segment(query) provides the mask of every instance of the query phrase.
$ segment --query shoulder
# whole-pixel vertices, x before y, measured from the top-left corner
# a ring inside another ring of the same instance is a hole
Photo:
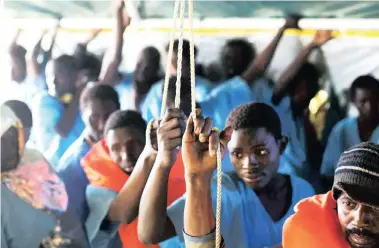
[[[90,147],[81,135],[70,147],[69,147],[60,160],[57,170],[59,171],[68,169],[70,167],[75,164],[79,164],[80,166],[80,159],[85,156],[88,151],[90,150]]]
[[[334,127],[332,132],[334,133],[341,132],[345,130],[349,130],[355,124],[356,120],[356,118],[345,118],[337,123]]]
[[[294,194],[294,198],[295,196],[299,199],[296,200],[300,200],[305,198],[310,197],[315,195],[315,191],[311,184],[305,180],[299,177],[295,176],[290,176],[292,186]]]
[[[32,107],[34,110],[43,109],[54,109],[63,107],[63,105],[54,97],[50,95],[46,92],[42,92],[38,94],[37,94],[33,100]]]

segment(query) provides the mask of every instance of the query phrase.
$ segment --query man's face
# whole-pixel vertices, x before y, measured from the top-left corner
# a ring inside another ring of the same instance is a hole
[[[131,127],[124,128],[119,128],[112,130],[108,131],[106,135],[106,141],[110,154],[112,161],[118,165],[125,172],[130,175],[134,168],[138,159],[144,148],[145,144],[145,133],[138,129]]]
[[[46,65],[46,80],[48,88],[50,94],[55,96],[60,97],[68,93],[74,93],[76,88],[77,72],[70,70],[63,64],[51,61]]]
[[[155,63],[158,61],[154,61],[150,59],[149,60],[149,56],[142,53],[139,58],[136,67],[134,75],[134,81],[135,81],[140,85],[137,85],[141,92],[147,92],[153,83],[155,83],[158,79],[158,75],[160,67],[159,63]]]
[[[346,193],[342,193],[337,201],[338,217],[342,228],[345,234],[346,239],[349,244],[354,248],[379,248],[379,208],[374,208],[361,203],[355,201],[350,198]]]
[[[376,96],[375,92],[371,91],[368,89],[357,88],[355,92],[355,96],[354,103],[360,114],[360,117],[364,119],[365,120],[371,121],[372,120],[376,120],[379,114],[379,101],[378,96]]]
[[[114,111],[119,110],[115,102],[110,100],[104,101],[98,100],[94,100],[87,103],[82,110],[82,117],[87,129],[90,136],[95,142],[99,141],[103,136],[105,124],[108,118]]]
[[[237,173],[242,180],[250,187],[255,190],[264,188],[270,181],[277,172],[280,156],[283,149],[281,142],[276,140],[273,135],[264,128],[251,128],[245,129],[233,130],[228,147],[230,154],[231,161],[234,166]]]

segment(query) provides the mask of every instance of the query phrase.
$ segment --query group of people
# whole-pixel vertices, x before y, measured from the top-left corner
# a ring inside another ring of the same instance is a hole
[[[359,117],[345,117],[334,104],[328,111],[327,121],[330,128],[324,128],[322,140],[318,137],[308,109],[310,101],[320,90],[319,80],[321,73],[315,65],[308,62],[309,55],[333,38],[331,31],[319,30],[274,84],[265,77],[265,72],[286,29],[298,28],[298,17],[290,16],[266,48],[258,54],[246,39],[232,39],[226,42],[220,54],[220,71],[217,82],[212,81],[215,77],[200,65],[196,66],[195,92],[191,92],[190,43],[184,39],[181,50],[177,39],[173,45],[173,57],[168,61],[170,65],[166,112],[161,117],[164,77],[161,68],[161,55],[155,47],[147,47],[142,50],[133,73],[124,74],[118,70],[121,62],[124,32],[130,23],[123,0],[117,0],[115,7],[114,45],[105,61],[87,50],[87,46],[102,30],[94,30],[86,41],[78,44],[73,55],[64,54],[52,59],[55,32],[48,52],[41,49],[41,38],[33,51],[31,73],[25,55],[27,51],[14,40],[10,50],[12,65],[12,86],[18,94],[1,104],[1,216],[1,246],[7,248],[42,247],[46,248],[81,247],[85,248],[126,247],[185,247],[202,248],[215,247],[217,180],[215,176],[217,149],[221,148],[222,158],[221,247],[282,247],[379,248],[379,81],[371,75],[358,76],[350,86],[350,100],[359,111]],[[175,108],[177,69],[181,68],[180,108]],[[196,112],[191,109],[191,94],[196,94]],[[182,50],[182,65],[178,66],[177,57]]]

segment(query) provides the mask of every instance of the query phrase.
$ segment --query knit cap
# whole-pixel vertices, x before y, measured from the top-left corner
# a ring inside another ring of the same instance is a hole
[[[343,191],[356,201],[364,203],[375,207],[379,207],[379,145],[369,142],[364,142],[352,147],[341,155],[335,172],[333,190],[333,197],[336,201]]]

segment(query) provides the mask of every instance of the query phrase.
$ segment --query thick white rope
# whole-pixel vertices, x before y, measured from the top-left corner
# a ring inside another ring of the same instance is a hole
[[[188,12],[189,22],[190,44],[190,61],[191,71],[190,69],[191,75],[191,100],[192,112],[196,112],[196,101],[195,78],[195,52],[193,26],[193,0],[188,0],[188,6],[189,4]],[[221,223],[221,209],[222,187],[222,160],[221,155],[220,144],[217,150],[217,187],[216,210],[216,248],[219,248],[221,244],[221,229],[220,231]]]
[[[181,92],[181,86],[182,68],[183,48],[184,21],[185,5],[186,7],[185,0],[181,0],[180,3],[181,4],[180,9],[180,29],[178,42],[177,61],[177,72],[176,85],[175,104],[175,108],[180,108]]]
[[[179,1],[175,0],[173,18],[173,24],[170,37],[169,46],[169,47],[166,70],[165,75],[165,79],[163,87],[162,101],[161,112],[161,116],[163,116],[164,115],[167,103],[167,95],[169,83],[170,75],[171,63],[173,51],[173,46],[175,38],[176,28],[176,20],[178,15],[179,7]]]
[[[190,62],[191,96],[191,106],[192,112],[196,112],[196,102],[195,79],[195,56],[193,28],[193,0],[188,0],[189,31],[190,33]],[[222,164],[221,149],[220,144],[217,150],[217,188],[216,211],[216,248],[220,248],[221,242],[221,233],[220,229],[221,225],[221,207],[222,185]],[[175,107],[178,108],[180,107],[180,94],[182,70],[183,35],[184,31],[183,28],[184,22],[185,0],[181,0],[180,19],[180,32],[178,48],[177,61],[177,79],[176,84]],[[164,86],[164,90],[162,98],[162,108],[161,115],[163,116],[166,107],[167,97],[167,92],[169,83],[170,71],[170,67],[172,56],[176,25],[176,20],[178,12],[178,4],[179,0],[175,0],[174,10],[173,25],[173,29],[171,33],[171,37],[169,47],[168,62]]]
[[[193,113],[196,109],[196,99],[195,80],[195,49],[194,42],[193,23],[193,0],[188,0],[188,7],[189,23],[190,43],[190,64],[191,68],[190,70],[191,76],[190,74],[191,86],[191,108]]]

